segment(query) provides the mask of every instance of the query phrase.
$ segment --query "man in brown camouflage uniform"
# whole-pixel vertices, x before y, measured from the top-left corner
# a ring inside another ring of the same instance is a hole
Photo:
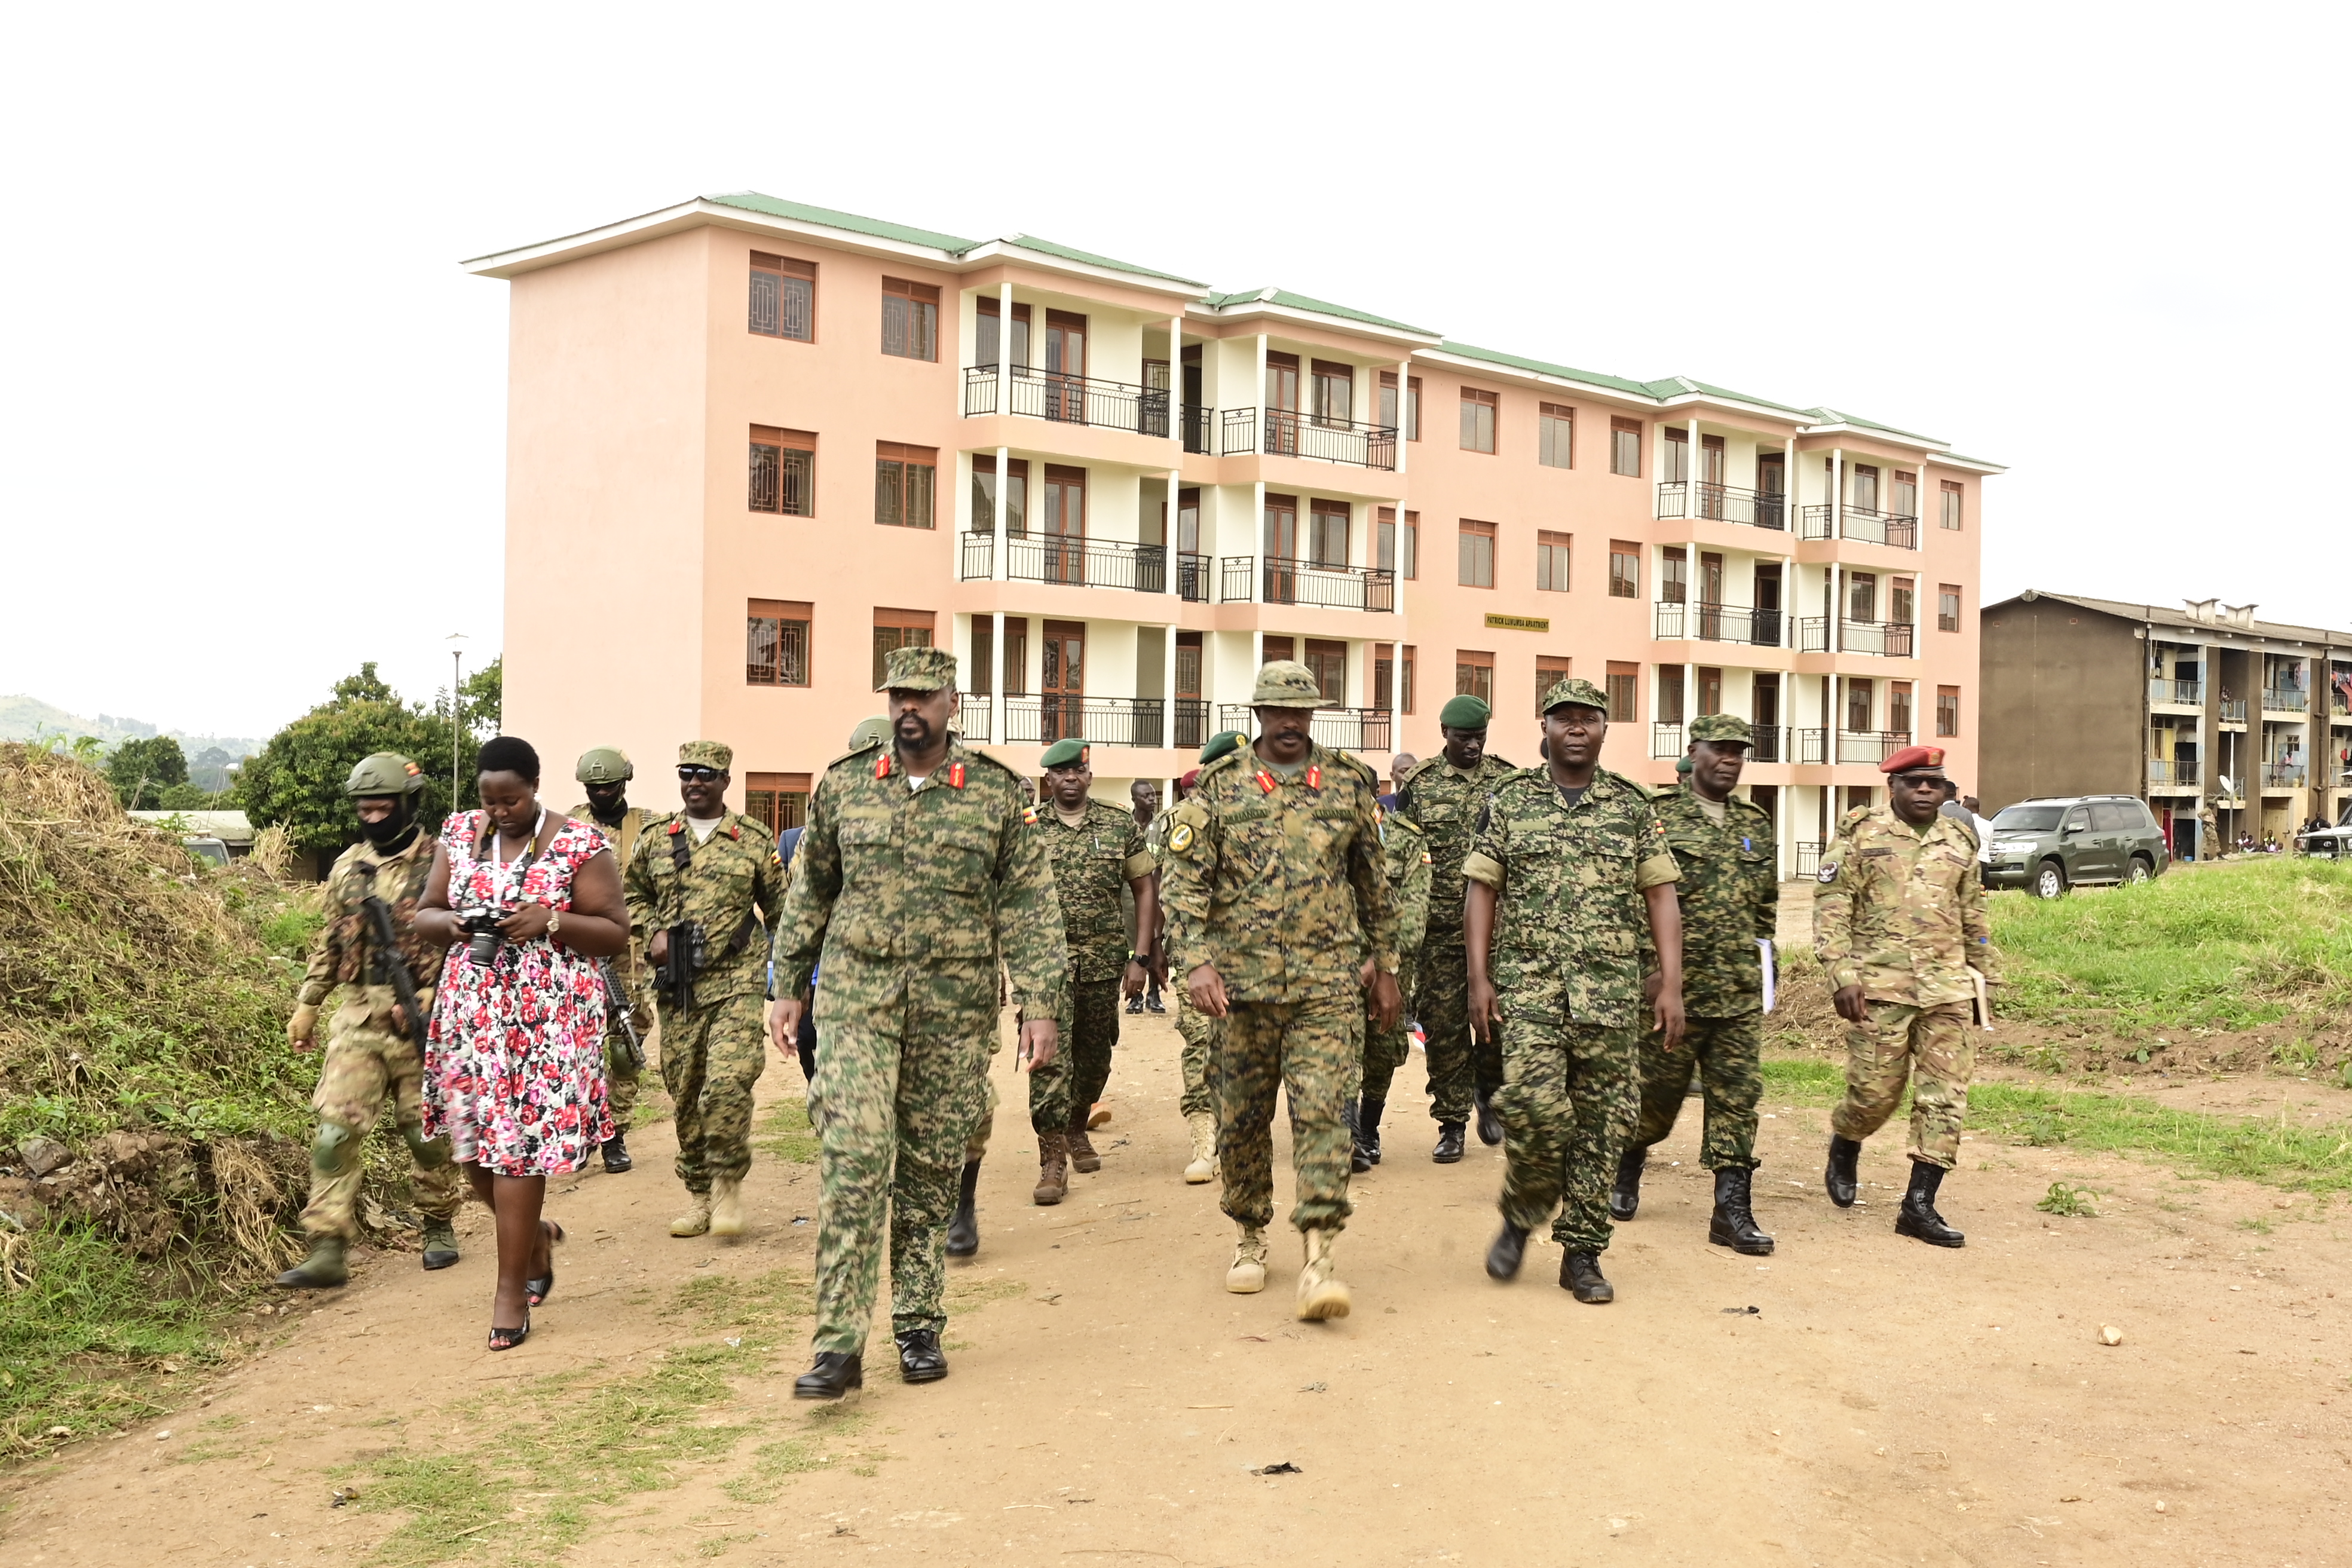
[[[362,1177],[362,1147],[387,1098],[414,1161],[413,1193],[424,1223],[423,1262],[426,1269],[445,1268],[459,1260],[452,1220],[462,1197],[462,1184],[446,1140],[424,1138],[421,1110],[422,1038],[444,952],[414,934],[410,922],[434,861],[435,843],[415,819],[423,777],[415,763],[394,753],[376,753],[359,763],[345,784],[365,837],[338,858],[328,878],[320,927],[288,1033],[296,1050],[312,1048],[320,1006],[339,985],[343,990],[312,1102],[320,1118],[312,1149],[312,1194],[300,1219],[312,1250],[301,1265],[278,1277],[277,1284],[289,1289],[325,1289],[347,1283],[346,1248],[358,1236],[356,1206]],[[387,905],[399,952],[383,953],[364,906],[372,899]],[[394,963],[404,967],[417,1002],[418,1016],[408,1016],[392,975]]]
[[[1225,1024],[1219,1052],[1223,1208],[1240,1232],[1226,1289],[1250,1294],[1265,1284],[1265,1227],[1272,1220],[1271,1121],[1277,1091],[1286,1091],[1292,1117],[1296,1202],[1291,1219],[1302,1234],[1306,1261],[1298,1280],[1297,1315],[1310,1321],[1347,1316],[1351,1298],[1333,1272],[1332,1244],[1349,1214],[1347,1101],[1366,1023],[1362,991],[1371,992],[1374,1025],[1388,1029],[1398,1016],[1396,919],[1378,839],[1377,779],[1362,763],[1311,741],[1312,711],[1325,700],[1311,671],[1283,659],[1262,668],[1252,698],[1262,734],[1255,743],[1204,768],[1171,828],[1165,888],[1171,970],[1184,975],[1192,1004]]]
[[[1832,1202],[1844,1208],[1857,1198],[1860,1142],[1879,1129],[1898,1106],[1907,1081],[1912,1090],[1911,1180],[1895,1223],[1896,1233],[1943,1247],[1962,1247],[1965,1235],[1946,1223],[1934,1205],[1942,1177],[1956,1163],[1973,1064],[1972,1014],[1978,977],[1994,980],[1988,920],[1973,830],[1939,814],[1944,778],[1941,748],[1915,745],[1881,763],[1890,781],[1888,803],[1848,822],[1821,860],[1814,905],[1815,944],[1839,1013],[1849,1024],[1846,1095],[1833,1114],[1824,1184]]]
[[[565,813],[574,820],[593,823],[607,840],[616,868],[626,868],[651,812],[627,804],[625,788],[634,775],[634,764],[619,748],[597,747],[581,755],[575,769],[575,779],[584,786],[588,800]],[[634,1166],[625,1141],[638,1100],[641,1064],[632,1058],[616,1010],[608,1008],[605,1055],[608,1098],[615,1135],[602,1145],[602,1162],[607,1173],[623,1173]],[[644,959],[645,932],[632,927],[627,950],[608,962],[613,978],[631,1005],[641,1039],[655,1024]]]

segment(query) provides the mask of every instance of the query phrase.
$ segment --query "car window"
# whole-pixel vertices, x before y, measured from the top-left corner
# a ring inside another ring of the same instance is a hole
[[[2062,826],[2063,829],[2081,830],[2086,828],[2088,824],[2088,812],[2085,806],[2076,806],[2068,811]]]
[[[2137,830],[2140,826],[2137,812],[2124,803],[2096,803],[2090,807],[2093,831]]]
[[[2046,832],[2057,826],[2063,808],[2054,805],[2021,805],[2003,809],[1993,820],[1994,829],[2001,831],[2028,832]]]

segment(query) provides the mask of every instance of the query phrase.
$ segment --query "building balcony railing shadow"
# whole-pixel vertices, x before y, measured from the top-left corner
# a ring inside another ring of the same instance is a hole
[[[1760,647],[1782,647],[1783,617],[1781,611],[1703,602],[1696,604],[1668,602],[1655,605],[1655,637],[1660,640],[1679,640],[1684,638]]]
[[[1388,710],[1362,708],[1325,708],[1316,710],[1309,731],[1315,742],[1328,748],[1380,753],[1392,749],[1393,717]],[[1219,706],[1220,729],[1237,731],[1255,738],[1255,710],[1246,704],[1223,704]]]
[[[1228,603],[1259,602],[1387,613],[1395,607],[1395,574],[1390,569],[1325,563],[1291,558],[1230,556],[1222,558],[1220,600]]]
[[[1171,397],[1168,390],[1025,366],[974,365],[964,371],[963,414],[971,417],[1001,413],[1165,437],[1170,435]]]
[[[1898,548],[1917,550],[1917,518],[1848,505],[1843,509],[1843,538]],[[1819,504],[1801,508],[1799,538],[1809,540],[1832,539],[1836,516],[1832,505]]]
[[[1705,481],[1666,481],[1657,486],[1654,516],[1662,520],[1693,517],[1780,531],[1787,530],[1787,499],[1784,494],[1749,489]]]

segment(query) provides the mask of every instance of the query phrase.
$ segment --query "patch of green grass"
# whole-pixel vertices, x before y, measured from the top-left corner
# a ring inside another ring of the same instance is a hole
[[[2098,1212],[2093,1201],[2095,1194],[2092,1189],[2053,1181],[2043,1197],[2033,1205],[2038,1211],[2065,1217],[2097,1217]]]
[[[995,1301],[1020,1296],[1028,1289],[1024,1282],[1001,1278],[976,1279],[969,1278],[950,1278],[945,1298],[946,1310],[950,1316],[980,1310]]]
[[[806,1100],[788,1098],[772,1105],[755,1133],[755,1148],[786,1163],[812,1164],[818,1161],[819,1141],[811,1122]]]
[[[2044,1089],[2004,1084],[1978,1084],[1970,1089],[1968,1124],[1974,1131],[2028,1145],[2068,1147],[2139,1156],[2171,1164],[2183,1176],[2205,1179],[2239,1179],[2314,1193],[2352,1189],[2352,1126],[2319,1128],[2183,1110],[2136,1097]]]
[[[297,963],[306,963],[311,940],[325,922],[323,911],[302,903],[291,901],[259,917],[254,929],[268,952]]]
[[[353,1505],[367,1512],[400,1511],[409,1516],[376,1548],[375,1560],[385,1564],[424,1564],[486,1552],[496,1536],[502,1546],[518,1523],[513,1513],[517,1478],[491,1470],[476,1454],[440,1454],[387,1456],[373,1463],[369,1482],[362,1487]]]
[[[2238,1220],[2237,1225],[2238,1228],[2263,1235],[2270,1235],[2273,1229],[2271,1224],[2266,1218],[2258,1216]]]
[[[218,1345],[212,1325],[215,1303],[191,1298],[191,1286],[163,1267],[142,1264],[112,1240],[77,1227],[10,1235],[11,1256],[22,1261],[32,1283],[12,1291],[0,1290],[0,1435],[19,1451],[110,1430],[164,1408],[149,1397],[155,1363],[202,1364],[215,1360]]]
[[[1801,1058],[1768,1058],[1760,1064],[1767,1097],[1817,1101],[1833,1100],[1843,1094],[1844,1088],[1843,1067],[1830,1060]]]
[[[755,1450],[751,1468],[723,1484],[721,1489],[728,1497],[743,1504],[773,1501],[792,1476],[816,1471],[825,1463],[813,1439],[796,1438],[768,1443]]]

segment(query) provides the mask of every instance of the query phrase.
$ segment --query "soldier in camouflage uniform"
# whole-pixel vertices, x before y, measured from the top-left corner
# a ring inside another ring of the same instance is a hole
[[[415,819],[424,780],[416,763],[394,753],[377,753],[360,762],[347,780],[344,794],[353,800],[364,837],[338,857],[325,885],[324,924],[318,932],[288,1035],[296,1050],[311,1049],[321,1005],[339,985],[343,991],[312,1102],[320,1119],[313,1144],[311,1194],[300,1219],[311,1248],[304,1263],[278,1276],[277,1284],[289,1289],[327,1289],[348,1282],[346,1249],[358,1235],[356,1206],[362,1177],[362,1149],[389,1095],[399,1131],[413,1153],[413,1195],[424,1219],[423,1264],[427,1270],[446,1268],[459,1259],[452,1221],[463,1189],[446,1139],[426,1140],[422,1130],[422,1037],[444,952],[414,933],[411,921],[434,861],[435,843]],[[362,906],[372,897],[386,904],[401,952],[383,954]],[[405,1017],[388,964],[404,964],[417,999],[419,1016]]]
[[[1939,814],[1943,778],[1941,748],[1916,746],[1897,752],[1880,765],[1890,777],[1889,803],[1849,822],[1822,859],[1814,904],[1816,953],[1829,978],[1838,1013],[1849,1023],[1846,1096],[1834,1112],[1824,1182],[1832,1200],[1843,1208],[1856,1200],[1860,1146],[1897,1109],[1907,1080],[1912,1091],[1911,1180],[1895,1223],[1896,1233],[1939,1246],[1959,1247],[1966,1237],[1945,1222],[1934,1205],[1942,1177],[1956,1163],[1973,1064],[1972,1016],[1977,977],[1994,978],[1987,913],[1973,830]]]
[[[1762,951],[1777,931],[1778,880],[1772,820],[1760,806],[1733,795],[1754,733],[1746,720],[1721,713],[1699,716],[1691,725],[1687,781],[1655,805],[1681,877],[1676,890],[1684,935],[1683,993],[1687,1020],[1683,1047],[1670,1051],[1655,1029],[1644,1037],[1640,1059],[1641,1104],[1639,1127],[1620,1160],[1610,1205],[1612,1220],[1630,1221],[1638,1208],[1640,1177],[1647,1152],[1672,1131],[1696,1067],[1704,1087],[1705,1119],[1700,1163],[1716,1175],[1709,1241],[1751,1256],[1770,1255],[1774,1242],[1755,1225],[1750,1181],[1761,1087]]]
[[[1253,695],[1261,733],[1257,742],[1205,767],[1171,828],[1165,889],[1171,964],[1202,1013],[1225,1020],[1218,1058],[1221,1105],[1218,1153],[1224,1181],[1223,1209],[1240,1229],[1226,1289],[1248,1294],[1265,1287],[1265,1226],[1272,1220],[1271,1121],[1277,1091],[1286,1089],[1292,1119],[1296,1201],[1291,1221],[1302,1233],[1306,1260],[1298,1279],[1297,1315],[1309,1321],[1347,1316],[1351,1298],[1333,1272],[1332,1243],[1349,1215],[1347,1102],[1366,1024],[1362,990],[1372,992],[1373,1023],[1386,1030],[1398,1017],[1396,917],[1381,859],[1374,774],[1358,760],[1311,742],[1312,711],[1324,701],[1315,678],[1303,665],[1280,659],[1262,668]]]
[[[619,748],[597,747],[581,755],[574,776],[584,787],[589,800],[565,812],[573,820],[593,823],[608,842],[616,868],[627,867],[642,830],[654,813],[626,803],[627,782],[634,777],[634,765]],[[607,1173],[623,1173],[634,1166],[625,1141],[638,1100],[640,1064],[631,1058],[616,1010],[608,1009],[605,1051],[608,1100],[615,1133],[601,1146],[602,1162]],[[608,963],[614,978],[629,1002],[640,1037],[649,1032],[655,1020],[644,956],[645,933],[633,926],[626,950]]]
[[[1175,972],[1176,1025],[1182,1044],[1180,1065],[1183,1088],[1180,1107],[1186,1120],[1192,1155],[1182,1175],[1187,1184],[1205,1184],[1219,1176],[1217,1152],[1219,1095],[1213,1063],[1224,1020],[1205,1016],[1190,1002],[1181,972]],[[1211,737],[1197,754],[1202,768],[1246,744],[1249,738],[1239,731],[1226,731]],[[1164,904],[1167,858],[1166,833],[1172,829],[1174,816],[1171,813],[1157,852],[1163,892],[1163,955],[1166,951]],[[1185,774],[1178,784],[1178,805],[1197,787],[1200,767]]]
[[[689,1194],[689,1209],[669,1226],[674,1237],[740,1237],[747,1224],[740,1188],[750,1165],[753,1088],[764,1066],[761,1022],[767,985],[763,921],[772,931],[782,900],[784,879],[773,837],[764,823],[724,806],[733,752],[722,742],[698,740],[680,745],[678,769],[683,810],[646,823],[627,864],[624,887],[632,931],[648,931],[646,956],[658,972],[670,962],[677,927],[698,926],[705,966],[691,973],[692,1005],[680,1009],[673,988],[661,987],[660,1065],[677,1140],[675,1171]],[[691,963],[682,952],[676,968]]]
[[[821,1173],[814,1366],[795,1384],[797,1398],[836,1398],[863,1384],[863,1351],[873,1314],[887,1215],[895,1339],[907,1382],[944,1378],[944,1245],[958,1168],[983,1100],[983,1070],[998,1022],[1000,956],[1022,1014],[1021,1066],[1048,1066],[1055,1053],[1067,959],[1058,900],[1042,837],[1026,824],[1027,791],[1020,777],[950,733],[958,701],[955,656],[942,647],[904,647],[887,655],[886,681],[894,740],[835,761],[816,785],[774,952],[778,998],[771,1026],[780,1050],[793,1038],[811,970],[823,959],[815,1007],[820,1036],[814,1095]]]
[[[1396,1019],[1387,1029],[1369,1027],[1351,1099],[1350,1123],[1355,1137],[1350,1169],[1360,1173],[1381,1163],[1380,1125],[1394,1072],[1410,1057],[1409,1023],[1414,1004],[1417,968],[1428,921],[1433,864],[1423,833],[1409,818],[1389,813],[1381,823],[1385,873],[1398,913],[1399,988],[1402,1003]]]
[[[1598,1263],[1612,1237],[1606,1199],[1610,1174],[1634,1126],[1638,1045],[1644,1020],[1642,928],[1646,925],[1661,976],[1649,1012],[1671,1052],[1684,1035],[1677,870],[1655,807],[1643,787],[1597,765],[1607,727],[1605,697],[1591,682],[1570,678],[1552,685],[1544,697],[1545,767],[1517,773],[1496,787],[1480,810],[1473,849],[1464,864],[1471,1021],[1484,1035],[1499,1035],[1507,1080],[1496,1100],[1507,1130],[1501,1228],[1486,1258],[1489,1276],[1505,1280],[1517,1274],[1528,1232],[1559,1210],[1551,1233],[1565,1249],[1559,1284],[1594,1305],[1614,1298]]]
[[[1418,765],[1397,787],[1397,812],[1423,832],[1433,864],[1428,929],[1417,973],[1416,1012],[1424,1031],[1432,1115],[1441,1129],[1432,1159],[1440,1163],[1456,1163],[1464,1157],[1465,1124],[1475,1107],[1482,1142],[1492,1147],[1504,1134],[1492,1100],[1505,1073],[1495,1044],[1474,1037],[1467,1013],[1468,983],[1463,922],[1465,884],[1461,868],[1471,848],[1474,824],[1486,795],[1517,769],[1485,750],[1491,707],[1477,697],[1462,695],[1450,700],[1440,711],[1444,752]]]

